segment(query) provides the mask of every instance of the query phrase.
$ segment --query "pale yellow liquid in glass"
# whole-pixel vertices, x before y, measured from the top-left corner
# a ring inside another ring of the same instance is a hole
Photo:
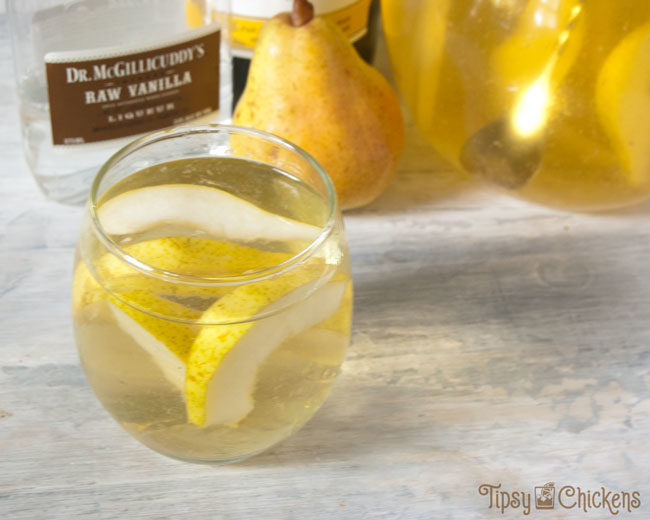
[[[152,357],[130,334],[126,333],[108,309],[105,298],[93,294],[77,295],[77,301],[84,302],[74,309],[75,330],[80,355],[89,383],[104,406],[125,429],[147,446],[170,456],[197,461],[232,461],[257,453],[285,438],[308,420],[325,400],[339,372],[349,340],[352,305],[352,291],[346,257],[342,257],[329,279],[348,284],[337,311],[325,320],[288,338],[268,355],[255,375],[254,406],[251,412],[237,424],[216,424],[200,427],[188,422],[183,392],[170,383]],[[303,182],[268,170],[265,166],[253,168],[230,161],[206,178],[179,175],[183,161],[179,161],[176,168],[167,166],[164,172],[157,166],[126,179],[112,188],[103,200],[116,193],[138,188],[145,181],[147,185],[172,181],[216,185],[248,200],[254,200],[268,211],[311,224],[321,224],[328,211],[324,199]],[[173,223],[169,223],[133,236],[116,237],[125,246],[162,237],[197,237],[201,240],[219,239]],[[205,289],[192,296],[192,290],[185,288],[182,295],[169,295],[168,299],[199,313],[210,307],[219,297],[206,296]],[[259,241],[245,245],[264,251],[293,253],[305,244]],[[207,325],[189,324],[196,334]],[[219,294],[226,294],[233,289],[221,288]],[[243,274],[218,272],[222,276]],[[147,286],[140,280],[134,280],[140,287]],[[260,265],[255,268],[273,267]]]
[[[650,60],[645,57],[650,36],[650,3],[631,0],[435,0],[383,0],[383,22],[397,84],[420,129],[443,157],[461,170],[472,172],[523,198],[555,206],[587,210],[621,206],[647,199],[650,195],[650,138],[646,129],[650,108]]]

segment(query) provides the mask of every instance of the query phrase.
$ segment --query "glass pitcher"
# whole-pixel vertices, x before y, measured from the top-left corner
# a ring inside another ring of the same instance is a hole
[[[382,9],[383,22],[396,81],[406,103],[417,123],[439,153],[456,167],[470,173],[517,196],[547,205],[586,211],[625,206],[650,198],[650,132],[645,128],[650,117],[650,3],[633,0],[410,0],[383,0]]]

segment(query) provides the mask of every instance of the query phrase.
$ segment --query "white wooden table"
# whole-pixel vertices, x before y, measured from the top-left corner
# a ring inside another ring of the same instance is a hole
[[[576,215],[537,207],[453,182],[453,174],[436,172],[429,148],[411,127],[401,170],[387,193],[372,206],[346,216],[356,289],[353,341],[341,376],[330,399],[308,425],[279,447],[246,462],[226,467],[199,466],[170,460],[139,445],[113,422],[92,394],[79,365],[71,328],[69,297],[72,258],[81,210],[47,202],[35,187],[22,156],[5,16],[0,19],[0,519],[140,518],[243,519],[455,519],[523,517],[523,508],[500,510],[478,491],[481,484],[501,485],[500,491],[534,493],[534,487],[555,481],[557,493],[565,486],[591,490],[639,492],[640,508],[619,513],[619,518],[650,518],[650,205],[601,216]],[[530,518],[610,518],[608,510],[565,509],[556,501],[555,511],[531,511]]]

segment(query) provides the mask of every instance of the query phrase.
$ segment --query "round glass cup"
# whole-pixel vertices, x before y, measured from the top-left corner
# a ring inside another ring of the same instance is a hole
[[[225,463],[245,459],[288,437],[307,421],[324,402],[340,370],[349,341],[352,306],[352,291],[345,233],[333,186],[326,173],[308,153],[284,140],[262,132],[231,126],[211,125],[158,132],[134,141],[108,160],[95,179],[77,247],[72,293],[74,326],[80,358],[90,386],[115,420],[141,443],[165,455],[194,462]]]

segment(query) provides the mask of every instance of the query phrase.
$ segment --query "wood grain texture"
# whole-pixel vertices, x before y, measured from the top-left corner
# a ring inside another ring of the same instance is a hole
[[[577,215],[542,208],[484,191],[437,167],[430,149],[410,125],[406,155],[390,190],[372,206],[346,215],[356,291],[353,341],[342,374],[329,400],[310,423],[288,441],[247,462],[225,467],[198,466],[169,460],[142,447],[117,426],[95,399],[80,369],[71,328],[69,290],[73,250],[82,210],[47,202],[37,190],[23,161],[5,16],[0,16],[0,316],[0,519],[134,518],[250,519],[465,519],[502,517],[477,490],[480,483],[502,484],[504,490],[527,490],[550,481],[588,489],[639,490],[642,506],[623,518],[650,518],[650,326],[650,205],[608,215]],[[557,510],[546,518],[606,518],[608,513]],[[503,516],[521,518],[521,510]]]

